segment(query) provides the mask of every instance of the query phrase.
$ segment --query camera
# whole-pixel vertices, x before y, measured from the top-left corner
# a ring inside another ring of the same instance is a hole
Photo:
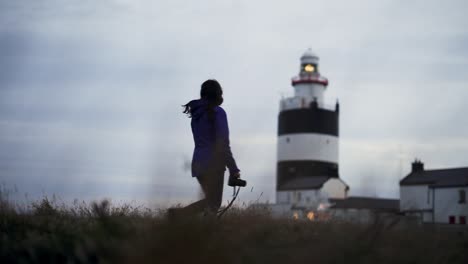
[[[228,186],[234,187],[238,186],[241,187],[245,187],[247,185],[247,181],[241,179],[234,176],[235,175],[230,175],[229,178],[228,182]]]

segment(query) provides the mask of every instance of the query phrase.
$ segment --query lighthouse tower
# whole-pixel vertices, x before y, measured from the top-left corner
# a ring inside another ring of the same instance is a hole
[[[349,187],[339,177],[339,161],[338,157],[339,141],[339,104],[337,103],[330,107],[325,107],[324,96],[329,80],[320,74],[319,57],[309,49],[300,57],[300,68],[299,75],[291,80],[294,91],[294,97],[281,99],[278,124],[276,192],[277,204],[284,204],[314,207],[329,198],[346,198]]]

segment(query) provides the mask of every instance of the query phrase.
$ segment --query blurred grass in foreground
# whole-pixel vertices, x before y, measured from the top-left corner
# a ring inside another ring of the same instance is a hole
[[[357,225],[334,222],[311,222],[272,218],[267,212],[250,209],[231,209],[220,221],[198,218],[185,219],[171,222],[165,218],[163,212],[129,206],[114,207],[107,201],[89,204],[77,204],[73,207],[59,206],[46,198],[30,205],[28,209],[22,209],[13,205],[0,194],[0,263],[374,263],[468,263],[468,239],[466,233],[448,232],[420,229],[399,229],[395,230],[377,222],[370,225]]]

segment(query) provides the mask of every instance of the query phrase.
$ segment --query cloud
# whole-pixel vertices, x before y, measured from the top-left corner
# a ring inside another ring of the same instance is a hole
[[[465,14],[466,1],[357,1],[291,1],[287,2],[255,1],[199,1],[191,3],[175,1],[127,1],[123,0],[91,1],[28,1],[0,2],[0,165],[0,179],[20,185],[33,182],[42,188],[53,186],[48,191],[76,195],[91,185],[97,186],[89,196],[98,195],[100,190],[111,195],[142,193],[158,196],[151,186],[170,186],[171,197],[189,199],[197,190],[196,184],[182,168],[184,157],[191,157],[193,145],[188,120],[181,112],[180,105],[198,96],[199,84],[207,78],[217,78],[224,87],[234,153],[245,176],[266,201],[274,198],[277,114],[280,95],[291,95],[290,77],[297,73],[299,55],[310,46],[321,56],[321,72],[331,80],[325,97],[332,105],[337,97],[341,104],[341,123],[340,172],[355,194],[397,195],[397,177],[400,173],[398,145],[404,149],[403,174],[414,156],[423,158],[428,167],[464,166],[462,158],[468,151],[465,143],[468,126],[464,120],[468,60],[468,32]],[[363,178],[376,179],[373,188],[363,185]],[[257,199],[259,193],[248,193],[246,199]]]

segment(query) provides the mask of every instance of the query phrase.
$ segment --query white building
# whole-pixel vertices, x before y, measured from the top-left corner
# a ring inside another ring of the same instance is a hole
[[[454,224],[466,225],[468,216],[468,205],[466,195],[468,191],[468,168],[439,169],[435,170],[424,170],[424,164],[420,161],[416,160],[412,165],[412,172],[400,181],[400,211],[406,215],[415,215],[421,218],[422,223],[431,223]]]

